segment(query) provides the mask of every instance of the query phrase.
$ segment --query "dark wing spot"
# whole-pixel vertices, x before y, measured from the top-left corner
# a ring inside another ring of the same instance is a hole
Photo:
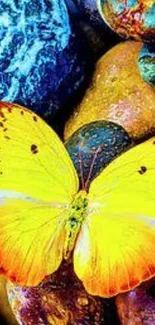
[[[37,154],[38,153],[38,149],[37,145],[33,144],[31,146],[31,151],[33,154]]]
[[[5,118],[4,114],[1,110],[0,113],[0,117]]]
[[[3,131],[5,132],[9,129],[6,128],[4,128]]]
[[[10,105],[8,108],[8,112],[11,113],[12,111],[12,107]]]
[[[10,140],[10,137],[8,136],[4,136],[5,139]]]
[[[37,117],[35,116],[33,116],[33,119],[36,123],[37,121]]]
[[[2,173],[4,172],[0,171],[0,175],[4,174]]]
[[[155,145],[155,141],[154,140],[152,144]]]
[[[138,169],[139,174],[141,174],[141,175],[145,173],[147,170],[146,166],[142,166],[141,166],[139,171]]]
[[[24,111],[22,110],[20,111],[21,115],[24,115]]]
[[[0,127],[4,127],[4,125],[1,121],[0,123]]]

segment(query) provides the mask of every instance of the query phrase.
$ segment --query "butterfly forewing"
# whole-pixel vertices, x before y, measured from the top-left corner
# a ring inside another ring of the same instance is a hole
[[[0,179],[1,189],[17,191],[33,197],[48,201],[52,199],[62,199],[64,201],[70,200],[77,191],[78,189],[78,178],[72,164],[72,162],[68,154],[60,140],[54,131],[39,117],[30,111],[17,105],[6,104],[0,103]]]

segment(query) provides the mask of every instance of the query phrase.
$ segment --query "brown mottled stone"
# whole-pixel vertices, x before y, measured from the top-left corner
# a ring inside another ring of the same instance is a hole
[[[154,283],[152,287],[149,287],[150,280],[149,282],[148,280],[148,285],[147,287],[147,283],[129,292],[123,294],[119,294],[115,299],[117,310],[119,317],[121,325],[155,325],[155,285]],[[152,295],[151,295],[149,290],[151,290],[154,294]]]

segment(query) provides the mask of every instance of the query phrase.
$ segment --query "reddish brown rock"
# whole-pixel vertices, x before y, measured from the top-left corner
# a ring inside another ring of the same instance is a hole
[[[153,297],[149,294],[143,289],[139,287],[140,288],[138,288],[127,293],[118,295],[116,298],[116,303],[118,314],[120,319],[121,325],[154,325],[155,323],[155,297]]]
[[[111,323],[105,323],[105,316],[103,299],[90,296],[84,289],[80,281],[76,277],[71,267],[66,264],[64,264],[54,275],[46,278],[39,286],[31,288],[23,288],[15,286],[11,283],[8,284],[8,294],[10,303],[14,314],[19,323],[23,325],[89,325],[106,325]]]

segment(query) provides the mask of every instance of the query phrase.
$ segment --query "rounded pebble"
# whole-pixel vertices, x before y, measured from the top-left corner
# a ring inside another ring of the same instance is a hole
[[[79,105],[74,110],[66,124],[64,135],[66,139],[83,125],[96,120],[105,120],[112,121],[123,126],[130,136],[138,140],[152,134],[155,127],[155,88],[144,81],[140,74],[138,66],[138,59],[142,47],[142,43],[133,41],[128,41],[117,45],[100,58],[96,65],[94,74],[91,83]]]
[[[105,167],[115,158],[130,147],[132,143],[132,141],[125,130],[120,126],[112,122],[102,121],[97,121],[83,126],[79,129],[68,139],[66,143],[66,147],[72,159],[80,180],[80,186],[83,190],[87,190],[91,182],[101,171]]]
[[[142,40],[147,42],[151,42],[151,43],[155,41],[155,0],[139,0],[141,1],[135,0],[97,0],[99,10],[104,21],[116,32],[122,36],[126,38],[131,37],[138,40]]]
[[[84,79],[86,60],[80,41],[80,36],[77,36],[72,26],[66,5],[64,0],[41,0],[43,1],[33,0],[30,5],[30,0],[17,1],[13,0],[1,0],[0,9],[0,101],[5,101],[14,102],[26,106],[42,115],[52,114],[53,116],[75,93]]]
[[[144,44],[140,52],[138,62],[139,68],[141,75],[145,82],[149,83],[150,85],[155,86],[155,45],[153,44]]]

